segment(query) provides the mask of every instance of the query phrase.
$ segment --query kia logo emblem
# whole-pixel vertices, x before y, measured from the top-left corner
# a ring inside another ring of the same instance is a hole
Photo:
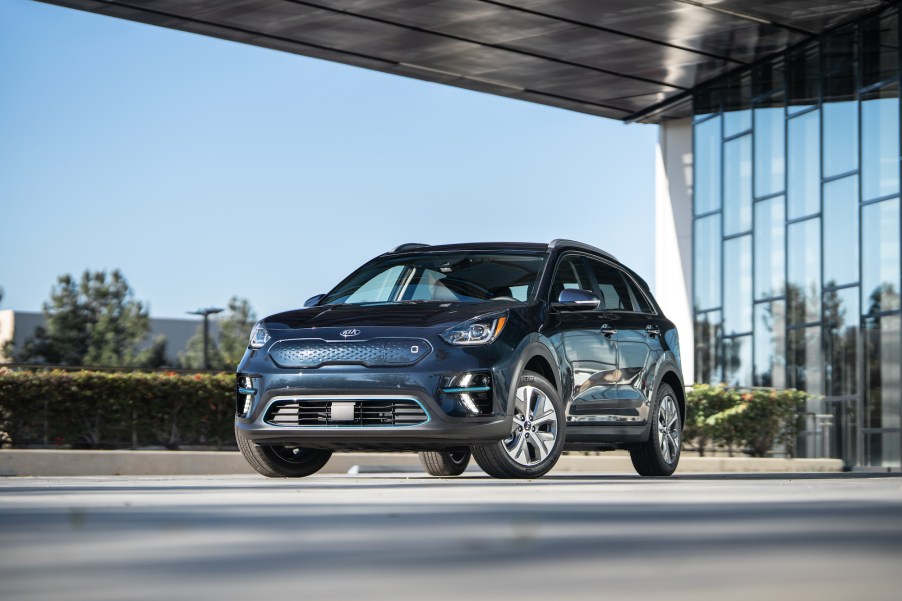
[[[340,331],[340,336],[347,338],[359,335],[361,333],[359,330],[355,329],[348,329],[341,332]]]

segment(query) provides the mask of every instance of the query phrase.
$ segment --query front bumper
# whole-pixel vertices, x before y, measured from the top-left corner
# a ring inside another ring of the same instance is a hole
[[[329,365],[308,369],[288,369],[278,367],[267,352],[269,345],[258,351],[248,351],[237,372],[253,377],[252,403],[246,417],[236,416],[235,427],[242,436],[259,444],[281,444],[337,450],[429,450],[474,444],[485,444],[508,438],[512,424],[511,383],[509,377],[513,362],[513,351],[502,345],[478,348],[451,348],[439,340],[430,340],[433,350],[430,355],[414,365],[405,367],[365,367],[361,365]],[[273,406],[288,403],[354,403],[360,405],[372,402],[390,402],[394,399],[417,405],[425,412],[425,422],[408,425],[347,425],[332,423],[322,425],[272,424],[270,419]],[[492,410],[477,416],[454,416],[447,412],[447,399],[439,398],[442,383],[459,374],[479,372],[492,375]]]

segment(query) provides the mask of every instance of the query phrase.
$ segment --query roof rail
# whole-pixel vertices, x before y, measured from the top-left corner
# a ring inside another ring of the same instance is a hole
[[[619,261],[615,256],[608,252],[596,247],[576,241],[567,239],[554,239],[549,243],[548,248],[551,249],[559,247],[568,247],[592,251],[619,262]]]
[[[393,248],[389,251],[390,253],[401,252],[430,246],[429,244],[421,243],[405,243]]]

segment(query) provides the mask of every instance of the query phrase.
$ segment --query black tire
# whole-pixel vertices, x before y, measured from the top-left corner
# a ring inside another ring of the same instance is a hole
[[[431,475],[440,477],[459,476],[465,471],[469,463],[471,456],[470,448],[464,447],[442,451],[428,451],[419,453],[420,462],[427,473]]]
[[[515,403],[515,414],[511,435],[508,439],[487,445],[474,445],[472,449],[473,455],[479,466],[488,474],[496,478],[539,478],[552,469],[561,455],[566,433],[566,424],[563,405],[555,387],[539,374],[527,371],[522,374],[517,383],[517,399]],[[530,398],[529,403],[535,406],[524,415],[523,410],[526,405],[521,391]],[[537,390],[539,394],[535,394],[527,389]],[[544,414],[536,416],[540,410]]]
[[[288,446],[269,446],[259,445],[244,437],[236,427],[235,435],[238,446],[242,454],[249,464],[259,473],[269,478],[298,478],[312,475],[324,467],[332,455],[332,451]]]
[[[650,414],[651,424],[648,441],[629,450],[634,469],[642,476],[661,477],[672,475],[678,466],[681,453],[682,429],[682,420],[676,395],[670,385],[661,384],[655,396],[655,401]]]

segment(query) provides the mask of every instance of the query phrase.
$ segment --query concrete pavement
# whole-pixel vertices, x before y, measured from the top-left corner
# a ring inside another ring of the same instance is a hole
[[[49,599],[85,600],[236,599],[384,599],[407,600],[662,598],[698,601],[732,599],[898,599],[902,578],[902,476],[848,474],[766,475],[682,475],[669,479],[645,479],[617,474],[552,474],[538,481],[500,481],[477,475],[453,479],[430,478],[414,474],[320,475],[300,480],[267,480],[257,476],[21,478],[0,478],[0,580],[5,601]]]

